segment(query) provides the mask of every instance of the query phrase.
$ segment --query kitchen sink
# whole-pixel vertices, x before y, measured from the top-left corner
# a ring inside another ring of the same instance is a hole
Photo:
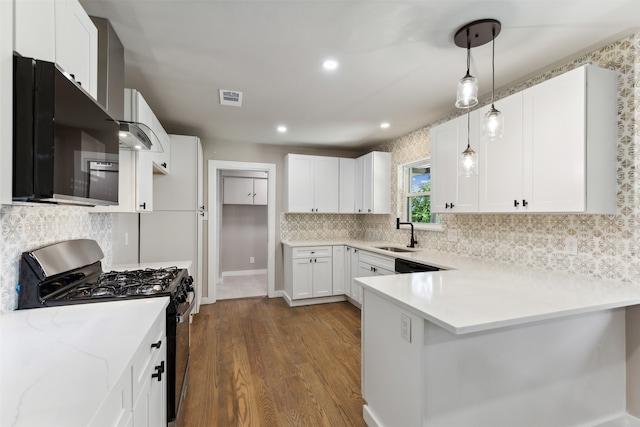
[[[393,252],[412,252],[416,251],[414,249],[397,247],[389,246],[384,246],[380,247],[377,247],[375,248]]]

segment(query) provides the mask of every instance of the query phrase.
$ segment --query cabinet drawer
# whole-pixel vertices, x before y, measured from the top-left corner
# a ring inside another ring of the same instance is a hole
[[[391,272],[395,272],[395,258],[392,258],[364,251],[360,251],[359,260],[362,262],[364,262],[376,267],[388,270]]]
[[[165,351],[167,345],[166,332],[166,316],[163,311],[145,337],[134,357],[132,363],[133,398],[134,402],[143,388],[145,383],[148,383],[152,368],[157,356]]]
[[[295,258],[323,257],[328,257],[332,256],[332,246],[316,246],[312,247],[297,247],[293,248],[292,253],[292,257]]]

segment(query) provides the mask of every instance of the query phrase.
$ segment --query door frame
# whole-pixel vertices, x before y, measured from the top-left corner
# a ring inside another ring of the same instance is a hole
[[[261,163],[230,161],[208,160],[208,193],[209,207],[213,206],[209,213],[210,217],[208,232],[208,253],[207,257],[208,267],[208,290],[207,297],[202,299],[202,304],[215,303],[217,299],[216,288],[219,279],[220,230],[222,215],[222,195],[220,189],[220,171],[225,170],[238,170],[268,172],[268,203],[267,208],[268,216],[267,260],[268,298],[280,297],[280,292],[275,292],[275,268],[276,248],[275,235],[276,213],[276,165],[271,163]]]

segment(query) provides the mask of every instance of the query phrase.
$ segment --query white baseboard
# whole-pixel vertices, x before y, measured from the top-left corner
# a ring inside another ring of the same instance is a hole
[[[368,406],[369,405],[364,405],[363,408],[363,418],[368,427],[384,427],[370,410]]]
[[[276,290],[274,291],[267,296],[270,298],[284,297],[284,291],[282,290]]]
[[[266,269],[259,269],[257,270],[248,270],[234,271],[230,271],[222,272],[221,277],[234,276],[243,276],[252,275],[263,274],[267,274],[268,270]]]

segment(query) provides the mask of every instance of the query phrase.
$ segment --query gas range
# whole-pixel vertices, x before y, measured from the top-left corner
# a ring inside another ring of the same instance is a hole
[[[193,280],[186,270],[175,267],[103,272],[101,262],[104,255],[96,241],[85,239],[77,239],[58,243],[23,253],[20,262],[20,282],[18,286],[18,309],[30,309],[53,306],[116,301],[127,299],[158,297],[170,297],[166,313],[167,367],[166,384],[167,420],[172,423],[176,419],[181,401],[186,391],[185,384],[188,370],[189,354],[189,316],[195,306]]]

